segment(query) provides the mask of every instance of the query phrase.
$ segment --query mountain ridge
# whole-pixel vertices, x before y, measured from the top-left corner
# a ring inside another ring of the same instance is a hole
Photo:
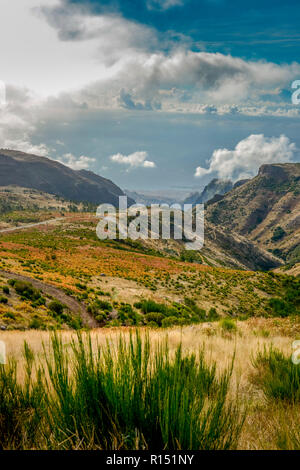
[[[258,175],[243,185],[233,189],[219,200],[208,205],[206,214],[207,220],[215,225],[237,232],[255,243],[262,248],[271,252],[288,263],[300,261],[300,163],[287,163],[283,164],[265,164],[260,167]]]
[[[74,170],[59,162],[48,158],[14,150],[4,149],[0,149],[0,186],[9,186],[14,185],[26,188],[34,189],[59,196],[77,202],[87,201],[94,204],[107,203],[118,205],[118,197],[124,195],[124,191],[111,181],[90,171],[84,170]]]

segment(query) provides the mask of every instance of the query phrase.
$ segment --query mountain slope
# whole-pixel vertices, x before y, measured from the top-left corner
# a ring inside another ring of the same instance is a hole
[[[245,270],[266,271],[276,268],[278,268],[282,265],[282,261],[271,253],[261,248],[255,243],[239,234],[214,225],[206,221],[205,226],[205,236],[203,248],[199,251],[187,251],[183,242],[174,239],[168,240],[140,240],[139,242],[145,246],[163,254],[176,257],[186,261],[191,261],[210,266],[219,267],[226,267]]]
[[[16,185],[17,186],[39,190],[50,194],[54,194],[69,200],[82,202],[85,201],[95,204],[105,203],[118,204],[118,196],[124,195],[123,191],[111,181],[93,173],[85,170],[75,171],[58,162],[51,160],[47,158],[12,150],[2,150],[0,152],[0,186]]]
[[[300,163],[278,164],[262,165],[257,176],[239,187],[233,189],[220,200],[207,206],[207,220],[212,223],[234,231],[253,241],[263,248],[281,257],[288,263],[295,263],[300,260]]]

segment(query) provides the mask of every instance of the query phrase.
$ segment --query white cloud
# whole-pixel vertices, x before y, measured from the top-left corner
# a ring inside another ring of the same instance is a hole
[[[158,8],[162,10],[166,10],[173,7],[177,6],[181,6],[184,4],[184,0],[148,0],[147,5],[149,9],[153,9]]]
[[[45,155],[51,151],[37,137],[41,128],[52,119],[70,123],[80,113],[93,113],[94,109],[129,109],[135,112],[158,111],[192,113],[212,115],[228,115],[236,113],[253,116],[299,117],[299,108],[285,103],[264,103],[260,97],[266,94],[275,95],[300,75],[300,65],[296,63],[289,65],[282,65],[261,61],[249,61],[223,54],[190,51],[185,47],[169,47],[170,53],[163,52],[165,43],[158,41],[158,32],[116,15],[93,15],[88,9],[73,5],[66,8],[65,0],[0,0],[0,14],[1,20],[0,43],[6,45],[1,51],[1,60],[6,66],[2,68],[0,80],[7,83],[7,107],[0,110],[0,145],[34,152]],[[179,0],[157,0],[165,9],[179,4]]]
[[[29,141],[23,140],[15,140],[17,139],[12,140],[6,139],[1,147],[4,148],[16,150],[27,153],[40,156],[48,156],[50,150],[46,145],[42,143],[37,145],[33,144]]]
[[[152,45],[157,44],[156,35],[152,29],[129,20],[115,14],[92,14],[86,6],[67,3],[63,0],[59,4],[51,7],[47,6],[37,9],[41,17],[45,18],[50,26],[57,31],[59,39],[63,42],[73,43],[73,47],[77,48],[79,43],[90,44],[94,45],[94,58],[108,66],[112,65],[116,62],[123,58],[133,54],[140,50],[147,50]]]
[[[212,173],[216,174],[219,178],[225,179],[229,178],[235,180],[252,177],[256,175],[259,168],[262,164],[273,163],[285,163],[293,161],[297,149],[294,143],[290,142],[289,138],[284,135],[268,138],[261,134],[255,135],[253,134],[238,143],[234,150],[222,149],[218,149],[214,151],[209,162],[209,168],[197,167],[195,174],[196,177],[201,177]]]
[[[110,157],[111,161],[131,167],[136,167],[153,168],[157,165],[152,161],[147,160],[149,154],[145,151],[138,151],[128,155],[127,156],[120,153],[113,155]]]
[[[85,87],[77,94],[73,94],[73,99],[87,103],[88,107],[118,108],[123,107],[136,110],[160,110],[170,112],[197,112],[197,106],[201,115],[206,105],[206,111],[215,112],[212,108],[231,106],[242,106],[246,109],[254,106],[265,109],[265,115],[272,102],[266,103],[261,98],[268,92],[271,97],[275,89],[289,87],[293,78],[300,75],[300,65],[295,63],[290,65],[279,65],[270,62],[256,61],[248,61],[228,55],[217,53],[196,52],[178,49],[168,54],[157,52],[137,52],[133,55],[124,55],[112,73],[110,79],[99,80]],[[277,107],[287,104],[276,102]]]
[[[60,158],[55,160],[60,162],[74,170],[76,170],[89,169],[91,164],[95,162],[97,160],[94,158],[89,157],[83,155],[78,158],[76,158],[73,154],[69,153],[65,154]]]
[[[11,0],[7,2],[0,0],[0,15],[2,22],[0,33],[0,43],[10,45],[3,48],[1,59],[7,65],[1,72],[0,80],[21,87],[26,87],[44,96],[51,96],[64,91],[64,95],[57,96],[57,100],[69,100],[76,104],[105,109],[129,108],[135,110],[161,110],[171,112],[197,112],[197,106],[200,113],[207,112],[214,113],[213,108],[222,105],[234,105],[255,106],[262,95],[279,93],[282,88],[289,86],[292,80],[300,75],[300,65],[296,63],[289,65],[280,65],[263,61],[250,61],[218,53],[195,52],[187,49],[186,45],[179,46],[162,38],[152,29],[116,15],[92,14],[88,8],[73,4],[67,6],[65,0]],[[179,4],[179,0],[155,0],[166,8]],[[161,52],[165,45],[169,46],[170,53]],[[205,111],[201,106],[208,106]]]
[[[52,8],[60,4],[59,0],[0,0],[0,10],[1,26],[0,30],[1,60],[6,67],[2,67],[0,79],[9,84],[13,84],[20,87],[27,87],[44,96],[54,94],[67,89],[74,89],[82,87],[97,77],[105,76],[106,68],[100,61],[95,60],[95,55],[99,46],[99,41],[95,40],[73,42],[69,41],[62,41],[55,30],[47,24],[44,17],[36,13],[36,8],[45,7]]]

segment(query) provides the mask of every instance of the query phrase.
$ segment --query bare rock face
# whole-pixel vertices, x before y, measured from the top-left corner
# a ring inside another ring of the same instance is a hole
[[[105,203],[118,204],[118,196],[124,195],[123,191],[111,181],[93,173],[85,170],[75,171],[58,162],[47,158],[12,150],[2,150],[0,152],[0,186],[16,185],[21,187],[33,189],[60,196],[66,199],[78,202],[84,201],[96,204]]]

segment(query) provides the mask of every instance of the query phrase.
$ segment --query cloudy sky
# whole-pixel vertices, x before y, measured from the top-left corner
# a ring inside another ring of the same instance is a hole
[[[125,189],[199,189],[213,177],[238,179],[255,175],[261,163],[300,161],[299,105],[292,103],[292,82],[300,78],[300,3],[295,0],[244,0],[81,0],[0,0],[0,46],[1,58],[0,79],[0,147],[17,149],[46,156],[65,163],[75,169],[88,168],[113,180]],[[4,84],[6,99],[3,104]]]

